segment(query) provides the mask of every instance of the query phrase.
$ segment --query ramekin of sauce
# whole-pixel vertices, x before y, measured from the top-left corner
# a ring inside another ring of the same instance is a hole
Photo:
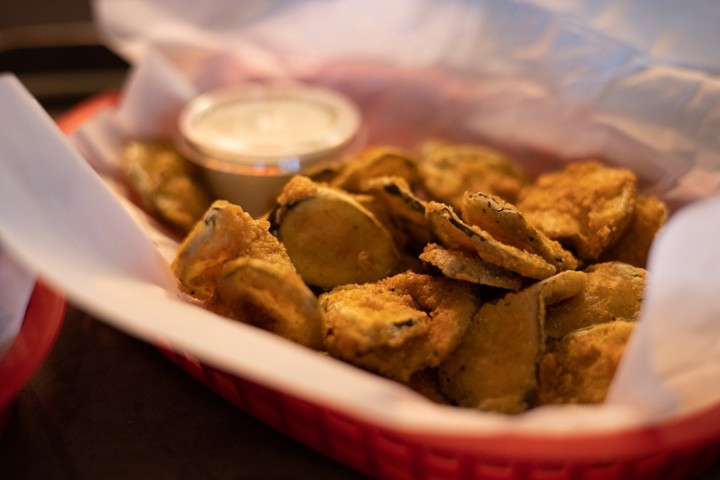
[[[201,167],[214,194],[218,197],[239,205],[250,214],[257,216],[268,211],[288,179],[313,165],[340,155],[356,138],[361,124],[361,116],[357,107],[344,95],[326,88],[298,83],[278,82],[272,83],[247,83],[225,87],[207,92],[190,101],[180,113],[178,147],[187,158]]]

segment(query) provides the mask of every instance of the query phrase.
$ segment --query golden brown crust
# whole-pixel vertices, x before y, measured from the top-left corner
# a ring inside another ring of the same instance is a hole
[[[412,187],[417,187],[419,180],[417,168],[417,158],[413,153],[397,147],[383,146],[373,146],[365,149],[354,159],[346,164],[342,171],[332,181],[331,185],[349,192],[357,193],[363,191],[364,183],[371,179],[386,176],[400,177]]]
[[[496,150],[476,145],[436,142],[419,150],[424,153],[418,166],[425,188],[432,198],[445,203],[459,210],[465,192],[482,192],[499,196],[509,201],[514,201],[524,185],[530,180],[508,157]]]
[[[537,384],[537,366],[545,347],[545,339],[543,329],[545,306],[577,294],[584,284],[584,274],[580,272],[565,271],[531,286],[517,293],[509,293],[497,302],[484,304],[474,317],[457,349],[439,367],[442,392],[459,405],[482,410],[513,414],[522,412],[530,408]]]
[[[439,243],[450,249],[475,253],[482,260],[525,277],[537,279],[547,278],[556,272],[556,268],[538,255],[524,251],[496,240],[489,234],[478,227],[467,224],[456,215],[452,208],[444,204],[431,201],[426,204],[426,215],[432,230]]]
[[[186,232],[190,231],[194,225],[202,216],[211,203],[211,196],[200,177],[196,167],[180,155],[170,142],[160,141],[132,141],[123,152],[123,164],[128,182],[145,209],[162,220]]]
[[[279,195],[276,201],[277,205],[285,208],[305,199],[316,196],[321,189],[324,188],[324,184],[314,181],[307,177],[301,175],[297,175],[288,181]]]
[[[400,254],[392,236],[379,220],[352,195],[346,192],[313,182],[307,178],[298,176],[293,178],[285,187],[278,200],[278,205],[271,215],[275,234],[285,247],[293,263],[306,283],[326,290],[343,284],[371,282],[388,276],[399,262]]]
[[[529,400],[536,387],[536,374],[537,362],[543,348],[541,301],[538,295],[521,294],[508,295],[496,303],[483,305],[473,319],[459,346],[440,367],[440,379],[442,392],[460,406],[511,414],[523,412],[530,407]]]
[[[568,334],[555,344],[551,348],[543,357],[540,364],[539,383],[537,398],[538,404],[574,403],[583,403],[596,404],[604,401],[611,383],[621,359],[626,345],[634,329],[635,323],[623,320],[594,325]]]
[[[325,342],[328,352],[332,355],[391,378],[406,382],[414,373],[426,368],[437,366],[456,346],[479,304],[474,287],[466,283],[428,275],[409,272],[393,276],[375,283],[342,286],[320,296],[320,301],[325,313],[327,332]]]
[[[269,223],[265,220],[256,220],[240,207],[219,199],[213,203],[201,221],[197,223],[182,243],[171,267],[183,291],[202,301],[208,301],[212,299],[225,262],[243,256],[262,259],[294,269],[284,247],[269,231]]]
[[[297,175],[286,185],[268,219],[256,219],[228,202],[215,202],[184,241],[172,266],[183,289],[212,311],[277,334],[402,383],[435,402],[505,413],[519,413],[540,403],[603,401],[642,299],[646,271],[612,259],[621,258],[644,264],[650,243],[668,215],[660,199],[636,194],[634,174],[592,161],[568,165],[563,171],[542,175],[532,186],[503,156],[479,147],[430,141],[415,154],[388,147],[373,148],[324,177],[334,186]],[[483,304],[477,292],[493,297]],[[524,187],[520,201],[513,200]]]
[[[402,241],[398,244],[404,246],[407,251],[419,252],[427,242],[432,241],[433,235],[425,214],[426,202],[413,192],[410,186],[403,178],[397,177],[384,176],[374,178],[364,183],[363,189],[378,199],[385,214],[394,225],[394,229],[399,231],[398,236],[402,236]]]
[[[617,260],[639,267],[645,268],[651,246],[657,234],[664,225],[668,216],[668,209],[664,202],[654,195],[637,195],[632,217],[629,224],[622,235],[615,244],[602,255],[602,260],[606,261]]]
[[[478,192],[473,193],[467,192],[463,198],[461,216],[468,224],[476,226],[486,231],[494,238],[499,241],[525,251],[539,255],[559,271],[579,268],[579,261],[557,242],[549,239],[540,231],[528,223],[523,214],[515,206],[499,197]]]
[[[321,349],[324,324],[322,311],[315,295],[305,284],[295,270],[285,265],[279,265],[262,259],[249,257],[240,257],[224,263],[214,296],[205,306],[220,314],[258,327],[305,346],[315,349]]]
[[[643,269],[620,262],[608,262],[593,265],[585,270],[586,276],[586,284],[582,291],[577,295],[565,301],[548,308],[545,327],[546,334],[553,338],[559,338],[575,330],[594,324],[613,321],[619,318],[630,320],[635,320],[639,313],[642,301],[647,272]]]
[[[541,175],[535,183],[524,188],[517,201],[517,208],[523,212],[528,222],[544,233],[547,237],[572,247],[580,258],[587,260],[595,260],[621,236],[629,222],[635,205],[636,177],[631,171],[621,168],[609,168],[596,161],[569,163],[562,171]]]
[[[483,261],[476,257],[459,250],[450,250],[433,243],[428,243],[419,258],[439,269],[443,275],[449,278],[465,281],[481,285],[516,291],[520,289],[523,282],[521,277],[514,273]]]

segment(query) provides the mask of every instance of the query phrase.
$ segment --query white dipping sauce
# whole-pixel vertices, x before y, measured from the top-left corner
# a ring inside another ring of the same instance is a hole
[[[180,138],[177,144],[184,155],[202,167],[216,195],[239,205],[253,215],[262,214],[268,209],[286,181],[294,174],[318,161],[335,155],[351,142],[360,128],[361,119],[359,111],[351,101],[337,92],[324,88],[295,83],[273,83],[269,84],[241,84],[208,92],[191,101],[181,112],[179,120]]]

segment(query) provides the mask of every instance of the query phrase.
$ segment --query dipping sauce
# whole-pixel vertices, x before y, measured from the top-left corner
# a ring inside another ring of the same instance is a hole
[[[361,117],[357,108],[348,98],[330,89],[302,84],[301,83],[256,83],[235,85],[208,92],[191,101],[180,114],[178,147],[183,154],[203,168],[211,188],[217,196],[239,205],[253,215],[260,215],[272,206],[273,201],[289,178],[315,163],[335,156],[355,138],[360,127]]]

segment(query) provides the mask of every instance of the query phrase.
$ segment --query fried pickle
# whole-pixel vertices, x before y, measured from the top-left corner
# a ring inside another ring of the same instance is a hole
[[[549,239],[540,231],[528,223],[523,215],[515,206],[499,197],[479,192],[467,192],[464,196],[461,211],[461,218],[467,223],[481,228],[497,240],[513,247],[539,255],[559,271],[579,268],[579,261],[557,242]]]
[[[384,176],[371,179],[364,183],[362,189],[379,198],[383,203],[384,208],[405,237],[403,243],[411,251],[420,251],[424,245],[434,238],[425,214],[426,202],[412,192],[410,185],[402,177],[392,177]]]
[[[629,320],[635,320],[639,313],[643,296],[647,271],[621,262],[607,262],[592,265],[584,271],[587,275],[586,285],[579,294],[565,301],[549,307],[546,316],[545,332],[549,337],[559,338],[574,330],[594,324],[609,322],[621,318]]]
[[[564,403],[596,404],[604,401],[628,341],[634,329],[635,322],[619,319],[615,321],[594,325],[568,333],[560,340],[551,344],[548,351],[544,354],[540,363],[537,401],[539,405]]]
[[[528,176],[507,157],[498,151],[476,145],[443,143],[435,140],[432,144],[418,148],[422,155],[418,164],[418,168],[425,190],[432,199],[448,204],[459,211],[463,196],[468,191],[475,192],[479,191],[499,196],[511,202],[515,201],[520,191],[529,181]]]
[[[302,280],[295,270],[284,264],[280,265],[262,259],[249,257],[240,257],[225,263],[222,267],[221,273],[213,299],[206,306],[211,310],[223,315],[266,330],[305,346],[315,349],[322,348],[323,326],[323,315],[316,296]]]
[[[294,269],[291,261],[284,247],[269,231],[269,223],[265,220],[257,220],[238,206],[219,199],[213,203],[200,222],[196,224],[181,244],[171,267],[183,291],[203,302],[208,302],[213,298],[217,284],[222,275],[221,270],[226,262],[242,256],[254,258],[260,258],[272,263]]]
[[[456,215],[452,208],[441,203],[431,201],[426,204],[426,215],[432,230],[439,243],[449,249],[475,253],[484,261],[518,274],[524,277],[539,279],[547,278],[556,273],[556,268],[538,255],[524,251],[496,240],[488,233],[478,227],[467,224]]]
[[[325,314],[326,327],[325,346],[331,355],[358,366],[407,384],[413,374],[421,370],[437,366],[457,345],[479,304],[474,285],[431,275],[406,272],[372,283],[341,286],[320,295],[319,300]]]
[[[419,258],[440,270],[443,275],[449,278],[474,283],[480,285],[516,291],[520,289],[523,282],[521,277],[514,273],[483,261],[476,257],[459,250],[450,250],[433,243],[428,243]]]
[[[278,198],[276,207],[271,213],[272,232],[285,247],[293,263],[304,280],[308,284],[326,289],[345,284],[371,282],[388,276],[399,262],[400,254],[391,235],[372,213],[348,193],[315,182],[303,176],[296,176],[290,180]]]
[[[397,147],[381,146],[375,146],[364,149],[356,158],[345,165],[342,170],[331,182],[331,186],[355,193],[361,192],[363,183],[370,179],[383,176],[390,176],[403,178],[411,187],[416,187],[419,182],[419,175],[417,169],[417,158],[413,153]]]
[[[459,345],[439,368],[439,375],[442,392],[459,405],[481,410],[512,414],[520,413],[530,408],[537,386],[537,367],[545,348],[545,338],[543,329],[545,306],[558,302],[577,294],[584,287],[585,274],[577,271],[565,271],[539,282],[517,293],[510,293],[494,303],[485,303],[474,316]]]
[[[648,255],[654,239],[667,220],[668,210],[664,202],[656,196],[650,195],[637,195],[632,217],[623,234],[613,246],[602,254],[601,260],[605,261],[618,260],[639,267],[646,268]]]
[[[606,167],[596,160],[568,164],[563,170],[542,175],[537,179],[535,183],[524,188],[520,194],[516,204],[517,208],[522,211],[529,224],[541,231],[548,237],[574,250],[582,260],[595,260],[621,236],[629,223],[635,206],[636,180],[635,174],[626,169]]]
[[[196,167],[181,155],[170,142],[156,140],[150,141],[137,141],[129,142],[123,153],[123,164],[128,182],[133,191],[138,195],[141,204],[146,211],[173,226],[187,233],[201,217],[210,205],[212,198]]]

